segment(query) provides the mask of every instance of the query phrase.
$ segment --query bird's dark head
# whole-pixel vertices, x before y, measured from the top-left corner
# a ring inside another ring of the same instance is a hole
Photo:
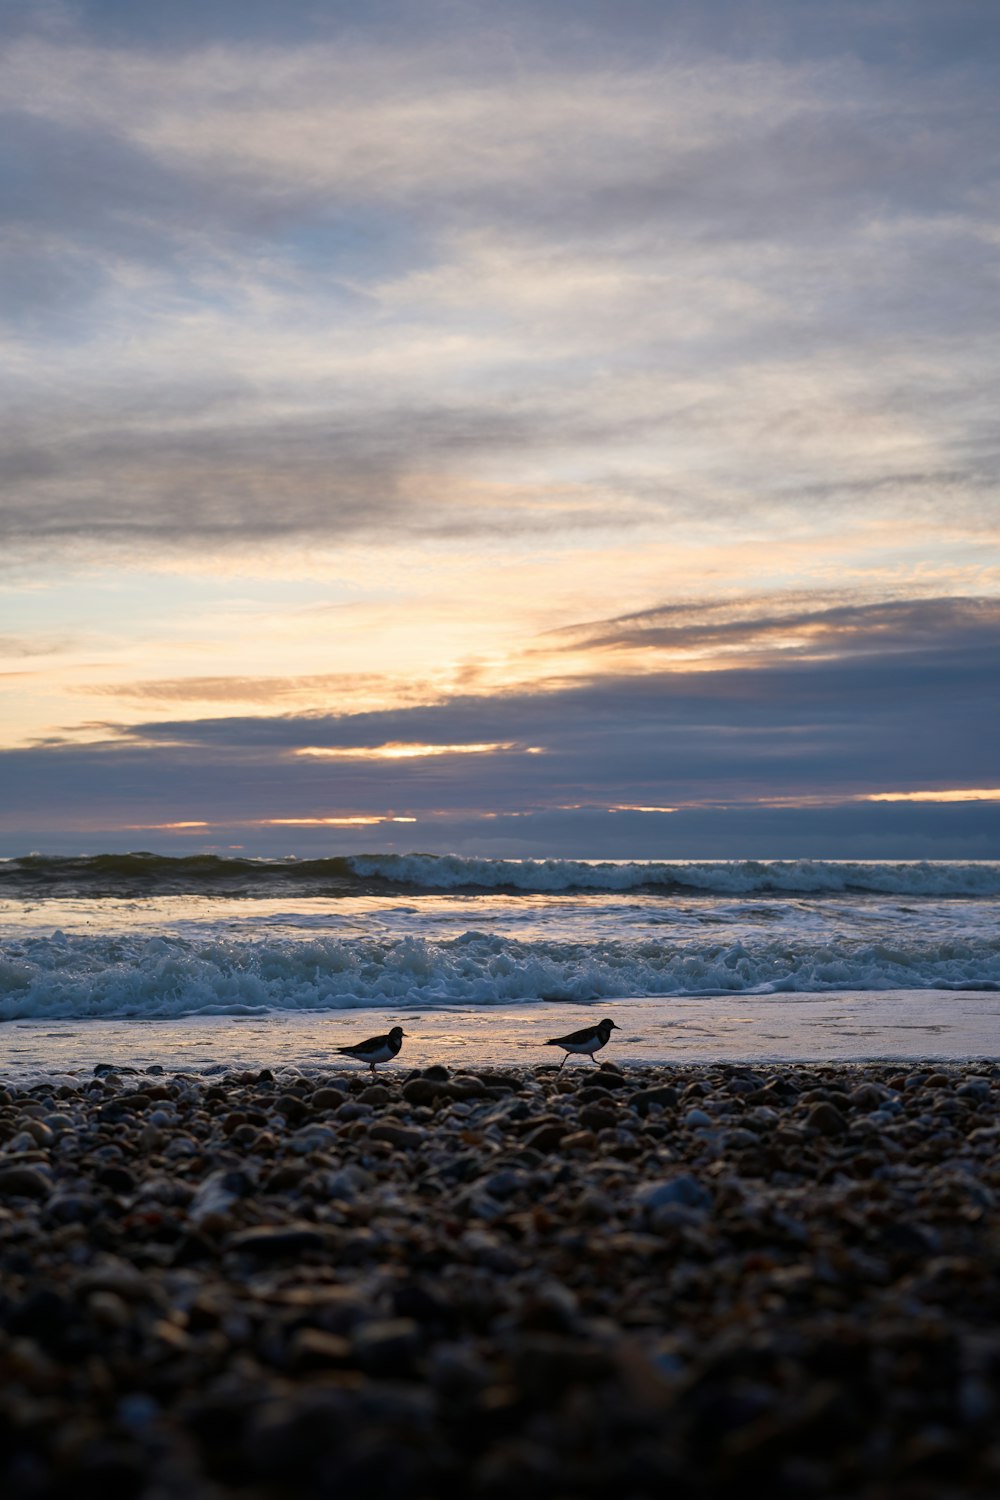
[[[394,1026],[390,1031],[389,1036],[392,1040],[397,1041],[407,1035],[400,1026]]]
[[[608,1018],[603,1018],[599,1024],[600,1029],[609,1031],[612,1029],[619,1029],[614,1021]]]

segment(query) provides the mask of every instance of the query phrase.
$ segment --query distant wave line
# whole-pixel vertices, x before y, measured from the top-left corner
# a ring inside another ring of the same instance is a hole
[[[652,895],[793,895],[818,897],[856,893],[925,897],[992,897],[1000,895],[1000,861],[851,861],[799,860],[637,861],[546,859],[492,859],[453,855],[376,853],[307,859],[260,859],[209,854],[175,856],[138,851],[77,856],[32,854],[0,860],[0,890],[10,896],[128,896],[136,894],[191,894],[262,895],[293,889],[303,895],[357,895],[404,890],[411,893],[501,891],[513,894],[605,893],[640,892]]]

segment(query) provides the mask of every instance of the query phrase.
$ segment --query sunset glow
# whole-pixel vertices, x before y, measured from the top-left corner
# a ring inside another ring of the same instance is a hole
[[[542,754],[542,747],[524,746],[509,742],[462,744],[423,744],[389,743],[378,746],[336,747],[304,747],[294,751],[294,755],[325,759],[364,760],[395,760],[457,755],[490,755],[510,753],[527,754]]]
[[[350,816],[346,817],[278,818],[260,820],[260,827],[330,827],[345,828],[375,826],[385,823],[415,823],[417,819],[406,817],[384,816]]]
[[[462,1500],[766,1496],[775,1500],[971,1500],[1000,1490],[1000,1150],[1000,110],[999,0],[0,0],[0,1239],[6,1247],[0,1299],[0,1500]]]
[[[1000,802],[1000,788],[939,790],[908,792],[886,792],[870,794],[863,800],[875,802],[916,802],[939,803],[980,802]]]
[[[405,850],[414,818],[437,848],[579,855],[781,851],[983,856],[1000,836],[994,780],[1000,595],[994,390],[997,208],[986,145],[996,100],[986,12],[950,32],[898,0],[874,7],[775,5],[767,26],[726,5],[504,7],[266,7],[111,7],[16,6],[0,67],[6,148],[18,161],[0,250],[0,331],[8,420],[0,437],[1,849],[59,846],[61,829],[124,847],[144,828],[165,846],[227,831],[257,849],[367,848],[373,837]]]

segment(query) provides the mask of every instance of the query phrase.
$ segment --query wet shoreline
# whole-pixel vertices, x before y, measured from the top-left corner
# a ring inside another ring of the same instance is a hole
[[[0,1023],[0,1075],[22,1084],[55,1076],[71,1081],[100,1064],[143,1068],[153,1063],[206,1076],[266,1067],[310,1077],[329,1069],[337,1048],[402,1023],[409,1037],[395,1070],[429,1066],[522,1067],[548,1063],[545,1040],[610,1015],[620,1027],[605,1055],[630,1068],[742,1061],[755,1067],[824,1061],[840,1065],[884,1061],[907,1067],[922,1059],[951,1064],[1000,1056],[1000,992],[913,990],[599,999],[592,1004],[536,1001],[487,1006],[402,1004],[390,1007],[308,1011],[249,1011],[241,1015],[191,1015],[111,1019],[49,1018]]]

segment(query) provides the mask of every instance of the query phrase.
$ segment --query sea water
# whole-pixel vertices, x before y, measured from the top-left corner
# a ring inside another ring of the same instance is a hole
[[[553,1035],[611,1014],[622,1030],[612,1049],[620,1059],[955,1057],[1000,1055],[1000,863],[771,861],[690,862],[520,861],[421,855],[267,861],[132,855],[0,860],[0,1024],[0,1063],[9,1071],[65,1068],[94,1059],[202,1067],[318,1063],[336,1046],[399,1020],[416,1025],[408,1060],[519,1060]]]

